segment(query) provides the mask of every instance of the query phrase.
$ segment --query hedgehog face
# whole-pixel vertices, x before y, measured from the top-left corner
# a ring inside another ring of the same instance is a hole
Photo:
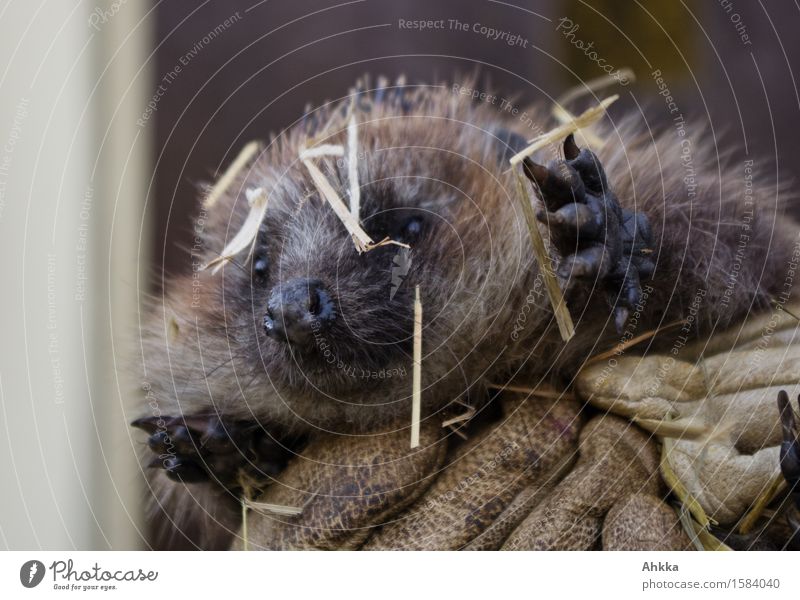
[[[251,297],[250,316],[255,325],[258,358],[273,383],[282,390],[340,396],[353,392],[362,395],[368,382],[410,386],[415,285],[419,286],[426,315],[426,348],[435,343],[435,332],[448,330],[448,297],[457,288],[466,250],[446,206],[452,192],[443,183],[418,181],[419,174],[364,182],[362,192],[361,226],[375,240],[390,239],[409,246],[385,245],[359,255],[349,234],[325,200],[311,190],[300,209],[286,210],[299,196],[293,195],[277,201],[265,220],[266,233],[253,257],[250,279],[242,277],[240,284]]]
[[[325,403],[338,407],[374,405],[390,413],[387,404],[406,412],[412,389],[412,357],[415,288],[419,289],[423,313],[423,395],[456,399],[476,385],[491,362],[506,359],[483,352],[482,347],[498,345],[491,336],[509,338],[508,308],[524,300],[527,282],[533,276],[525,226],[509,186],[514,179],[502,176],[493,137],[479,130],[467,136],[460,128],[431,127],[421,119],[415,127],[389,125],[373,130],[366,124],[359,128],[364,151],[359,157],[360,225],[376,243],[387,238],[408,246],[384,245],[359,254],[348,231],[314,183],[304,165],[291,155],[286,162],[255,168],[242,187],[262,186],[270,199],[252,257],[240,256],[211,281],[216,290],[204,323],[209,327],[225,326],[224,335],[207,337],[216,344],[220,340],[219,361],[230,363],[213,375],[227,396],[230,384],[221,372],[236,371],[234,385],[242,387],[247,402],[258,402],[259,389],[268,397],[274,390],[293,412],[299,403]],[[219,253],[219,239],[229,239],[244,220],[247,200],[239,196],[216,213],[208,248]],[[348,203],[348,161],[327,157],[315,161],[344,202]]]

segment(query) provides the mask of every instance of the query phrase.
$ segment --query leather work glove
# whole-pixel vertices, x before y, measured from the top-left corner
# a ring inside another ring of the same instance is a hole
[[[538,398],[524,399],[513,394],[499,400],[504,413],[498,422],[479,426],[467,442],[452,448],[445,458],[444,431],[430,423],[422,429],[421,447],[410,451],[407,432],[371,437],[326,436],[315,441],[297,457],[259,499],[259,505],[283,512],[282,507],[294,507],[299,514],[284,515],[257,510],[248,511],[247,546],[254,549],[455,549],[463,547],[496,521],[520,494],[534,491],[539,494],[551,488],[573,463],[581,424],[579,405],[575,400],[543,401]]]
[[[781,389],[794,398],[800,390],[800,333],[797,319],[785,312],[776,310],[678,351],[644,357],[626,356],[593,362],[580,372],[575,385],[578,395],[599,408],[625,417],[654,432],[663,442],[662,474],[683,500],[698,503],[692,513],[700,523],[704,517],[727,528],[733,527],[757,501],[761,502],[780,476],[779,449],[782,439],[777,397]]]
[[[691,541],[684,532],[674,511],[663,502],[664,489],[658,471],[658,450],[650,435],[625,420],[607,415],[593,418],[581,432],[580,457],[575,467],[533,510],[511,534],[502,546],[502,550],[681,550],[691,547]]]
[[[580,406],[574,399],[546,400],[533,397],[525,399],[511,395],[500,400],[504,413],[498,425],[485,427],[453,452],[437,479],[418,501],[392,522],[385,525],[368,540],[363,549],[420,549],[454,550],[463,548],[493,525],[506,528],[525,516],[522,512],[517,521],[509,522],[506,510],[520,497],[526,498],[526,504],[531,505],[555,485],[574,462],[581,424]]]

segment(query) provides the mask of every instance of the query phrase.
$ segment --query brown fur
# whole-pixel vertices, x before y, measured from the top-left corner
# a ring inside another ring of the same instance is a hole
[[[475,104],[446,86],[413,88],[407,116],[393,103],[372,104],[369,112],[358,111],[362,227],[376,240],[392,234],[393,217],[420,208],[427,212],[429,225],[413,248],[411,270],[390,301],[393,245],[358,256],[343,225],[319,196],[297,154],[308,138],[299,124],[275,139],[203,220],[203,261],[213,258],[240,227],[248,210],[244,188],[264,186],[269,197],[264,246],[271,262],[267,282],[255,282],[245,252],[216,276],[204,270],[193,285],[192,275],[174,278],[153,307],[143,333],[145,379],[153,389],[143,413],[184,414],[208,412],[311,432],[317,429],[339,432],[375,430],[409,418],[411,387],[411,337],[414,285],[420,286],[424,311],[423,418],[442,410],[458,396],[480,402],[486,381],[501,381],[521,371],[529,382],[558,379],[567,383],[584,359],[619,340],[603,297],[571,299],[570,308],[579,334],[566,345],[560,339],[546,295],[529,291],[543,290],[518,201],[515,176],[498,160],[496,131],[501,126],[529,138],[554,126],[544,110],[527,111],[542,128],[536,132],[490,104]],[[749,310],[762,308],[780,292],[794,238],[783,214],[784,195],[754,179],[756,209],[738,279],[728,300],[724,299],[742,230],[744,174],[740,163],[720,163],[703,129],[688,130],[697,185],[695,199],[687,199],[680,140],[672,128],[656,134],[636,115],[599,131],[608,141],[598,155],[623,206],[647,213],[655,234],[657,270],[641,315],[635,315],[635,334],[687,315],[699,290],[706,290],[693,325],[694,333],[732,322]],[[322,346],[304,357],[264,335],[262,324],[266,299],[272,287],[295,276],[320,278],[333,291],[338,317],[324,341],[346,368],[326,363]],[[220,514],[222,530],[235,525],[236,502],[200,485],[184,487],[158,475],[154,480],[154,519],[165,520],[162,511],[176,521],[163,531],[188,531],[193,545],[226,545],[204,511]],[[320,120],[329,122],[324,143],[346,143],[345,123],[336,106],[320,112]],[[316,161],[345,199],[348,186],[346,159]],[[362,371],[404,369],[407,376],[363,380]]]

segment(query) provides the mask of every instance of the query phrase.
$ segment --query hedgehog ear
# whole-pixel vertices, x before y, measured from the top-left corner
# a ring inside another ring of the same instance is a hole
[[[580,149],[575,142],[574,138],[574,134],[570,133],[567,137],[564,142],[564,155],[567,160],[573,160],[578,157],[580,153]]]
[[[544,166],[537,164],[528,157],[523,160],[523,170],[526,176],[532,181],[542,190],[549,175],[549,170]]]

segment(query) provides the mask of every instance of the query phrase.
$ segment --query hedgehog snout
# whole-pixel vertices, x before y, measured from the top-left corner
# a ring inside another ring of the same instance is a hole
[[[264,328],[268,336],[278,341],[306,346],[314,339],[314,335],[329,327],[336,317],[334,303],[329,292],[321,281],[314,279],[297,278],[277,284],[271,292],[267,304],[267,309],[264,319]]]

